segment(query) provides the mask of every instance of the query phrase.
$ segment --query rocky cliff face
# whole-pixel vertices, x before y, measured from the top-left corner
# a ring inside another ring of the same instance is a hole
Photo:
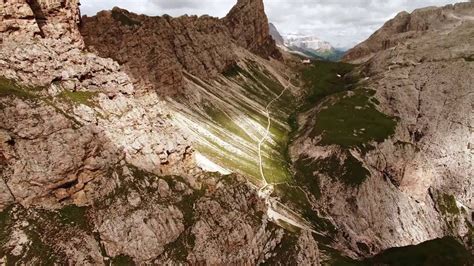
[[[0,2],[0,264],[185,264],[277,264],[290,261],[305,265],[346,261],[338,252],[359,260],[387,248],[417,243],[451,234],[472,245],[473,186],[472,181],[472,78],[473,44],[464,42],[473,36],[472,4],[452,6],[456,22],[419,35],[389,49],[376,52],[370,61],[355,69],[344,64],[341,70],[320,61],[310,68],[324,67],[314,83],[325,82],[335,87],[322,88],[328,97],[306,109],[298,118],[300,127],[290,150],[293,165],[289,165],[285,156],[291,126],[287,121],[303,91],[298,86],[298,76],[279,60],[280,56],[269,34],[262,1],[241,0],[224,19],[188,16],[178,18],[137,15],[118,8],[84,20],[80,31],[78,2],[73,0],[17,0]],[[258,158],[261,151],[264,171],[275,185],[271,199],[263,200],[255,185],[261,185]],[[285,214],[309,225],[315,232],[301,230],[285,222]],[[256,144],[264,135],[268,120],[266,112],[271,112],[271,124],[266,143],[259,152]],[[199,166],[232,172],[227,176],[202,171]],[[268,110],[269,98],[275,98],[274,105]]]
[[[413,13],[401,12],[394,18],[385,23],[383,27],[376,31],[370,38],[348,51],[343,59],[344,61],[358,63],[367,61],[377,52],[388,49],[403,43],[408,40],[417,38],[430,33],[443,31],[448,32],[449,30],[457,27],[461,21],[472,18],[472,3],[461,3],[453,5],[448,5],[442,8],[430,7],[415,10]]]
[[[177,85],[181,82],[189,89],[213,89],[210,85],[204,86],[197,76],[206,79],[219,76],[222,88],[241,88],[217,74],[236,64],[239,51],[255,61],[257,57],[243,48],[259,49],[259,45],[268,45],[264,37],[255,37],[259,42],[237,48],[225,23],[211,17],[151,18],[131,14],[123,10],[102,13],[83,28],[87,45],[91,41],[88,27],[98,21],[111,27],[111,32],[134,44],[123,43],[115,36],[98,40],[112,42],[128,52],[109,51],[98,45],[97,49],[101,55],[111,56],[119,62],[99,56],[85,49],[78,27],[78,2],[67,0],[55,1],[40,0],[36,1],[3,1],[0,5],[0,177],[0,263],[90,264],[104,265],[112,263],[197,264],[254,264],[278,257],[290,257],[302,263],[319,264],[319,252],[316,241],[307,233],[291,233],[270,223],[265,211],[265,204],[257,195],[255,187],[238,175],[226,176],[202,172],[195,164],[194,149],[189,136],[173,125],[174,107],[163,100],[162,94],[174,95],[182,88]],[[156,46],[156,50],[141,50],[143,43]],[[139,35],[141,39],[133,39],[129,33],[134,32]],[[257,78],[263,80],[273,75],[267,73]],[[266,34],[256,26],[254,34]],[[148,58],[149,66],[137,60]],[[234,22],[242,26],[242,20],[237,18]],[[166,67],[172,70],[163,74]]]
[[[301,135],[292,148],[292,154],[306,167],[312,170],[314,179],[320,190],[312,189],[316,199],[313,206],[332,218],[342,234],[339,238],[357,256],[372,254],[391,246],[408,245],[448,235],[455,235],[472,248],[473,180],[473,143],[473,66],[474,44],[471,37],[474,33],[474,5],[470,2],[435,9],[431,8],[416,11],[412,14],[402,13],[388,23],[366,42],[353,49],[345,59],[358,59],[370,54],[371,59],[344,78],[351,89],[340,96],[333,95],[300,117],[303,126]],[[352,84],[354,76],[360,76],[359,81]],[[389,118],[397,124],[393,131]],[[379,111],[389,116],[381,115]]]
[[[190,17],[186,16],[178,18],[164,17],[149,17],[137,15],[115,7],[112,11],[102,11],[92,18],[84,17],[82,22],[81,31],[88,46],[98,51],[101,56],[113,58],[126,67],[126,71],[132,76],[135,84],[142,89],[149,91],[157,91],[162,95],[170,95],[181,93],[184,85],[184,78],[182,72],[186,71],[201,78],[213,78],[235,63],[236,57],[231,51],[231,41],[227,32],[227,28],[216,18],[205,16],[199,18],[195,16]]]
[[[269,25],[267,17],[265,13],[263,1],[259,0],[238,0],[237,4],[236,4],[222,21],[226,24],[230,31],[231,35],[237,44],[249,50],[266,58],[271,57],[281,59],[281,55],[279,51],[276,47],[275,42],[271,36],[269,30]]]
[[[98,52],[101,56],[113,58],[125,67],[125,69],[133,78],[134,83],[141,89],[158,91],[161,95],[173,95],[183,93],[184,81],[183,71],[203,79],[212,79],[234,66],[237,62],[237,56],[233,53],[232,45],[238,45],[264,57],[280,58],[280,55],[269,33],[268,23],[264,10],[262,1],[246,1],[241,0],[223,20],[207,16],[185,16],[174,18],[168,16],[160,17],[150,17],[134,14],[116,7],[111,11],[104,11],[91,18],[84,16],[81,26],[81,32],[87,45]]]
[[[71,43],[76,42],[81,43],[82,39],[78,31],[77,24],[80,19],[80,12],[78,8],[79,1],[44,0],[46,1],[31,0],[33,1],[5,1],[0,16],[2,19],[2,24],[0,30],[2,33],[2,38],[13,38],[17,37],[21,39],[27,36],[32,37],[38,35],[44,38],[50,38],[55,39],[59,38],[68,39]]]
[[[163,119],[164,113],[159,109],[162,104],[151,94],[145,101],[158,107],[145,113],[146,103],[133,97],[134,88],[127,74],[121,71],[119,65],[110,59],[104,59],[83,50],[83,42],[77,27],[79,10],[77,1],[41,1],[23,2],[13,1],[4,3],[3,14],[7,26],[3,28],[0,67],[2,99],[2,149],[4,161],[4,181],[15,200],[25,205],[35,204],[56,205],[66,199],[84,203],[93,198],[92,193],[85,198],[88,183],[107,173],[108,169],[122,159],[153,172],[181,173],[185,168],[179,162],[185,159],[190,150],[190,145],[180,133],[172,133],[175,129]]]

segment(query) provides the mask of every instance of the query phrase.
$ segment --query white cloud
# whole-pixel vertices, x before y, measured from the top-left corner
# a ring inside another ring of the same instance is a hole
[[[313,34],[338,46],[349,47],[367,38],[386,21],[395,16],[398,12],[406,10],[410,12],[417,8],[434,5],[438,6],[456,2],[456,0],[387,0],[383,1],[377,0],[264,0],[269,20],[274,23],[281,32],[295,32]],[[174,16],[189,14],[201,15],[206,14],[221,17],[225,16],[237,0],[110,0],[81,0],[82,5],[81,9],[83,14],[92,15],[101,10],[119,6],[132,12],[150,15],[159,15],[168,14]]]

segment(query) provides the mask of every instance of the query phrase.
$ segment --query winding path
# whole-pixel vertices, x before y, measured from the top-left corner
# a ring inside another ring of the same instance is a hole
[[[268,183],[264,173],[263,165],[262,152],[262,147],[268,137],[270,133],[271,121],[270,108],[273,103],[279,99],[290,87],[290,82],[288,84],[280,93],[280,94],[268,103],[265,109],[268,123],[265,133],[258,143],[259,168],[261,177],[264,182],[262,186],[258,191],[258,196],[264,199],[267,206],[267,214],[270,219],[277,223],[280,221],[291,225],[301,229],[310,231],[314,233],[315,231],[300,216],[289,208],[281,203],[270,197],[273,191],[273,185]]]
[[[265,109],[268,123],[267,124],[266,132],[258,144],[258,150],[259,164],[260,174],[262,179],[264,183],[263,187],[260,190],[264,189],[268,184],[267,180],[265,176],[263,167],[262,150],[262,146],[265,142],[268,137],[270,130],[271,125],[270,106],[282,96],[288,89],[290,85],[288,84],[281,92],[280,94],[268,103]]]

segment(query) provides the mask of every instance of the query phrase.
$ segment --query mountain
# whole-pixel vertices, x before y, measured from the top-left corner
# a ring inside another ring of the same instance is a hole
[[[317,61],[304,65],[293,50],[278,49],[261,0],[239,0],[225,18],[186,16],[179,17],[138,15],[118,7],[81,19],[78,0],[2,1],[0,18],[0,261],[5,264],[157,265],[234,264],[360,265],[409,263],[455,265],[469,265],[472,260],[473,226],[472,103],[474,43],[473,2],[418,10],[409,15],[409,22],[388,22],[375,36],[351,50],[345,62]]]
[[[285,34],[284,37],[285,41],[285,45],[289,47],[297,47],[303,49],[312,50],[316,52],[322,52],[320,53],[328,52],[332,51],[334,49],[329,42],[323,41],[318,38],[314,36],[298,34]]]
[[[299,161],[303,169],[311,167],[315,173],[312,179],[301,174],[300,180],[307,182],[307,190],[317,197],[313,208],[325,209],[329,217],[337,217],[335,223],[347,229],[348,234],[340,237],[340,241],[347,242],[353,252],[360,254],[376,253],[389,247],[410,245],[454,234],[472,250],[472,236],[473,183],[470,173],[474,171],[472,163],[472,92],[474,43],[470,37],[474,34],[474,3],[460,3],[437,8],[431,7],[400,14],[388,22],[366,41],[349,50],[343,60],[362,64],[350,71],[351,65],[314,65],[312,71],[319,71],[320,77],[309,81],[317,88],[327,80],[333,87],[316,91],[312,99],[323,99],[310,107],[298,118],[299,134],[290,151]],[[327,74],[329,69],[336,69],[342,80]],[[333,93],[330,97],[324,96]]]
[[[313,265],[319,260],[317,243],[308,232],[286,231],[275,217],[289,211],[257,193],[260,186],[259,160],[263,162],[263,169],[272,173],[273,183],[290,177],[284,154],[289,128],[286,119],[292,109],[294,85],[280,102],[275,100],[268,144],[258,148],[256,139],[263,138],[268,121],[265,112],[269,99],[283,92],[295,74],[288,71],[270,34],[262,0],[239,0],[226,17],[219,19],[207,16],[155,17],[134,14],[119,8],[101,12],[93,17],[79,17],[79,2],[75,0],[49,1],[25,1],[3,1],[0,28],[1,45],[0,56],[0,215],[0,252],[4,263],[83,264],[203,264],[260,263],[279,251],[284,239],[291,239],[291,259],[300,263]],[[283,216],[300,218],[290,212]]]
[[[341,59],[345,51],[335,48],[328,42],[321,40],[315,36],[299,34],[287,34],[281,35],[275,25],[271,23],[269,25],[270,29],[270,33],[272,37],[276,42],[277,46],[278,46],[285,51],[300,55],[304,57],[334,61]]]
[[[415,10],[413,13],[401,12],[394,18],[388,21],[378,30],[365,41],[353,48],[344,56],[344,60],[350,62],[366,62],[376,53],[380,51],[390,49],[398,45],[402,44],[407,40],[419,38],[430,33],[437,32],[444,30],[444,32],[449,33],[449,27],[455,27],[457,23],[471,20],[472,14],[469,8],[472,3],[461,3],[454,5],[448,5],[441,8],[433,7],[429,7]]]
[[[326,60],[335,61],[340,60],[345,51],[340,49],[334,48],[329,42],[323,41],[318,38],[314,36],[298,34],[284,34],[285,43],[284,41],[285,46],[292,50],[297,51],[306,55],[313,58],[322,58]]]
[[[274,40],[275,40],[276,44],[280,46],[284,44],[284,40],[283,38],[274,24],[270,23],[269,22],[269,26],[270,34]]]

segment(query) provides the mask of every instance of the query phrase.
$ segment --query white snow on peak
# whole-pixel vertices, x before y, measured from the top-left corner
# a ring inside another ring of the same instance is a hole
[[[330,43],[326,41],[320,40],[318,37],[309,35],[291,33],[289,34],[285,34],[283,35],[284,41],[285,46],[290,47],[296,47],[304,49],[309,49],[322,52],[327,51],[333,50],[334,49]]]

